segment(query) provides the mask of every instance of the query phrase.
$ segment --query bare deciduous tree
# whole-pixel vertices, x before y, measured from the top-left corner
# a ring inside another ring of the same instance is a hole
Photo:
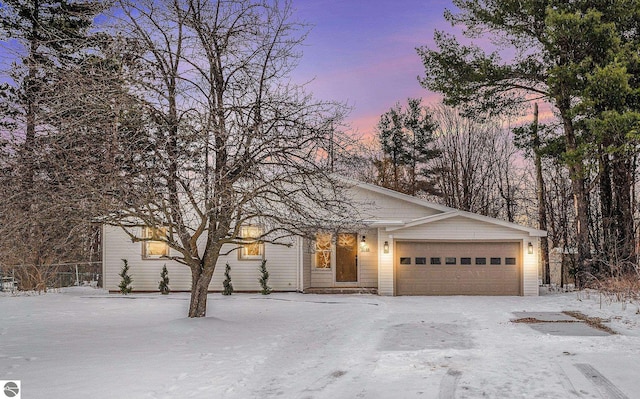
[[[319,229],[332,229],[354,222],[353,209],[342,192],[343,183],[331,174],[328,149],[340,148],[345,140],[334,127],[339,125],[345,109],[338,104],[317,101],[288,79],[299,53],[298,47],[305,35],[304,27],[290,20],[292,12],[289,3],[267,3],[241,0],[123,1],[118,2],[120,11],[117,29],[132,51],[120,58],[130,60],[125,69],[133,92],[140,98],[143,122],[134,146],[137,150],[130,168],[119,168],[117,176],[127,187],[113,185],[114,189],[107,194],[110,210],[104,217],[105,222],[121,226],[134,241],[159,240],[166,241],[172,250],[170,258],[189,267],[193,276],[189,317],[205,317],[208,287],[220,255],[237,249],[239,245],[254,242],[290,244],[288,237],[294,234],[308,235]],[[259,236],[243,237],[241,227],[248,224],[260,226]],[[141,236],[139,224],[156,229],[153,238]]]
[[[522,213],[518,208],[523,196],[521,189],[526,175],[520,169],[516,163],[518,159],[517,150],[512,143],[508,130],[496,121],[478,122],[462,116],[454,109],[444,106],[434,108],[434,118],[438,125],[436,146],[441,152],[441,156],[435,159],[433,168],[438,172],[437,188],[441,195],[441,201],[448,206],[493,217],[501,217],[514,223]]]

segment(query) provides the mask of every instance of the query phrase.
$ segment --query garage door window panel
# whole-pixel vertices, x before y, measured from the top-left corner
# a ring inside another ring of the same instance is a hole
[[[426,257],[416,257],[415,260],[415,264],[418,265],[426,265]]]
[[[463,265],[471,265],[471,258],[469,257],[461,257],[460,260],[460,264]]]
[[[431,257],[430,260],[430,264],[433,265],[440,265],[441,263],[441,258],[437,257]]]
[[[476,257],[475,260],[475,264],[478,265],[486,265],[486,258],[484,257]]]
[[[448,265],[456,265],[457,263],[457,258],[455,257],[446,257],[445,260],[445,264]]]
[[[411,257],[401,257],[400,260],[400,264],[403,265],[411,265]]]
[[[497,257],[491,257],[490,260],[490,264],[493,265],[501,265],[501,258]]]
[[[505,265],[516,265],[516,258],[514,257],[509,257],[505,258]]]

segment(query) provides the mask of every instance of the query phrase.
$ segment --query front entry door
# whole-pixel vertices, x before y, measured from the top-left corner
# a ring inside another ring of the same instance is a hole
[[[341,233],[337,235],[336,252],[336,282],[357,282],[357,234],[353,233]]]

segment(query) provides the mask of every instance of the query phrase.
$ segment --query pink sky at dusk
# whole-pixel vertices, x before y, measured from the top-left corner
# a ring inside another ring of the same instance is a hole
[[[440,95],[428,92],[419,85],[417,77],[424,73],[421,61],[415,50],[418,46],[433,45],[433,30],[452,30],[450,24],[443,19],[444,8],[454,8],[449,0],[396,0],[297,0],[293,4],[297,11],[294,17],[313,26],[303,46],[304,54],[293,77],[301,82],[313,79],[308,88],[317,98],[347,102],[353,108],[348,121],[355,133],[367,136],[373,134],[380,115],[398,102],[405,103],[408,97],[422,97],[425,104],[435,104],[440,100]]]
[[[426,45],[433,48],[433,37],[435,29],[455,32],[457,37],[465,41],[460,35],[461,29],[452,27],[443,17],[445,9],[456,10],[450,0],[292,0],[295,11],[293,19],[310,25],[311,29],[302,47],[303,55],[293,77],[298,83],[309,82],[308,88],[318,99],[340,101],[348,104],[352,109],[347,121],[355,135],[372,136],[380,116],[398,102],[405,104],[408,97],[420,97],[426,105],[439,103],[441,94],[429,92],[420,86],[417,77],[424,75],[424,69],[415,48]],[[0,69],[8,69],[12,57],[0,57]],[[488,40],[476,41],[484,47],[492,48]],[[6,56],[7,46],[2,49]],[[543,112],[551,113],[548,108]]]
[[[347,120],[355,135],[372,136],[380,116],[398,102],[405,105],[407,97],[422,97],[424,105],[436,105],[442,98],[440,94],[430,92],[420,86],[417,77],[424,75],[424,69],[415,49],[424,45],[434,48],[434,30],[442,30],[454,33],[461,42],[466,43],[470,41],[461,35],[463,28],[451,26],[443,17],[445,9],[457,10],[449,0],[294,0],[293,5],[296,10],[294,17],[313,26],[303,46],[304,54],[293,77],[301,82],[312,80],[308,88],[318,99],[344,101],[353,108]],[[552,112],[548,104],[540,104],[540,117],[542,121],[552,119]],[[481,38],[472,41],[489,51],[493,47],[490,40]],[[523,116],[513,123],[531,122],[531,116]],[[504,50],[499,53],[507,59],[514,55]]]

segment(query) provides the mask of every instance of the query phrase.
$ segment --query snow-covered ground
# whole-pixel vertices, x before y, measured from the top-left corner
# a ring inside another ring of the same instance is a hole
[[[408,398],[561,398],[640,397],[640,319],[636,305],[600,304],[599,297],[573,293],[530,297],[383,297],[364,295],[236,294],[228,298],[215,293],[209,296],[208,318],[187,319],[188,294],[110,295],[95,289],[78,288],[59,293],[28,296],[0,296],[0,380],[21,380],[23,398]],[[578,310],[588,315],[612,319],[608,324],[620,335],[603,336],[552,336],[533,330],[529,325],[511,322],[512,312]],[[598,374],[588,379],[586,370]]]

